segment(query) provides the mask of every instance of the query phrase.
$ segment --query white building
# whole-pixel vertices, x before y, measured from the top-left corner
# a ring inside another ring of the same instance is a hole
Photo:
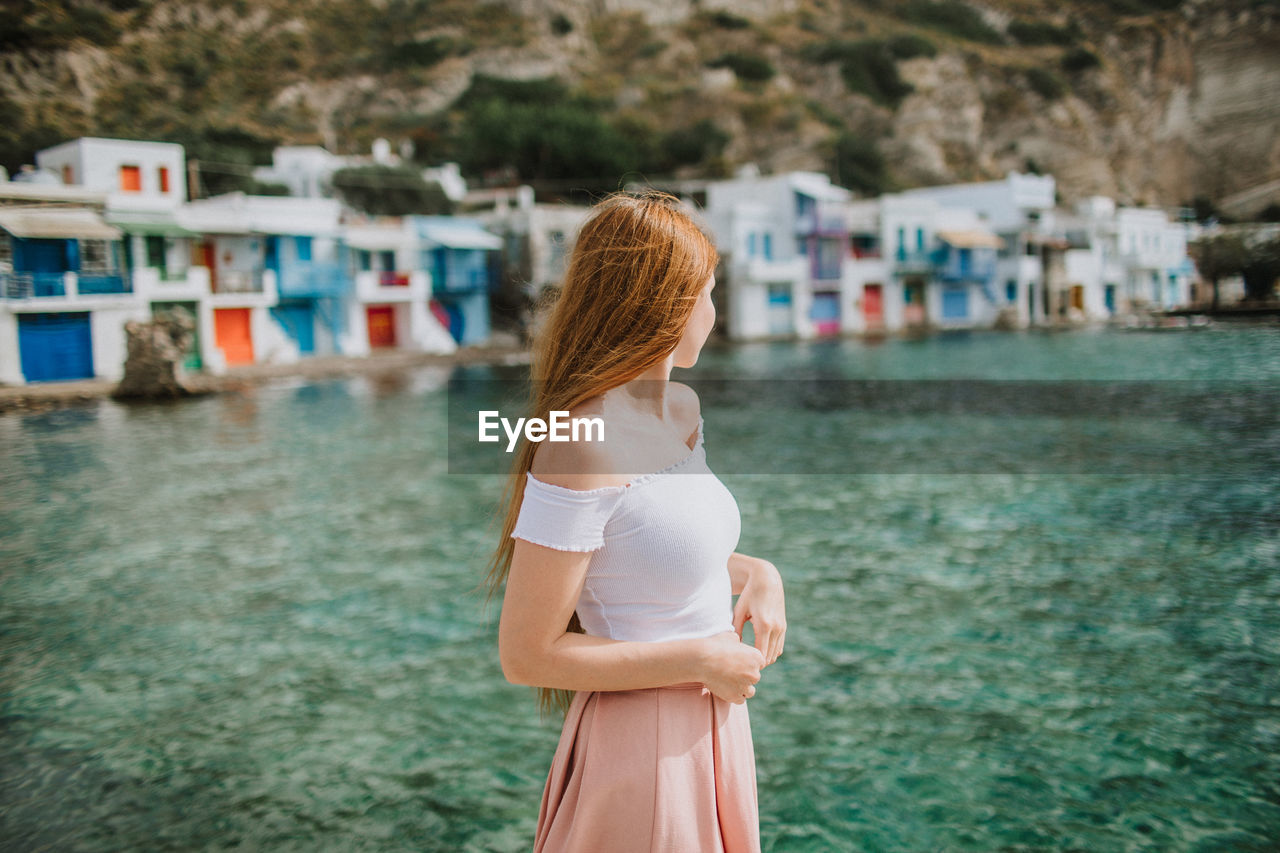
[[[1044,237],[1050,234],[1042,220],[1055,206],[1056,185],[1053,177],[1010,172],[1001,180],[912,189],[899,194],[905,198],[935,200],[942,208],[972,211],[984,230],[997,236],[1003,244],[998,249],[993,282],[989,289],[1000,306],[1016,309],[1016,324],[1020,326],[1045,322],[1047,318],[1044,292]]]
[[[1088,319],[1102,319],[1147,308],[1161,310],[1190,304],[1191,282],[1196,272],[1187,254],[1187,226],[1173,221],[1160,209],[1118,207],[1109,197],[1093,196],[1078,203],[1073,215],[1056,212],[1050,223],[1055,233],[1065,236],[1065,278],[1049,294],[1049,308],[1051,316],[1082,316]]]
[[[1119,301],[1131,308],[1144,307],[1163,309],[1184,306],[1190,303],[1190,282],[1195,273],[1194,267],[1187,255],[1185,226],[1170,221],[1162,209],[1122,207],[1115,211],[1115,232],[1118,254],[1124,277]]]
[[[497,191],[492,196],[492,208],[472,214],[503,241],[503,272],[505,280],[531,299],[538,299],[546,288],[560,285],[567,270],[567,262],[579,229],[591,212],[589,207],[565,204],[536,204],[532,187],[522,186],[512,191]]]
[[[372,219],[348,212],[343,236],[350,251],[355,290],[346,303],[346,334],[343,351],[347,354],[368,354],[373,348],[396,348],[421,352],[452,353],[458,347],[447,330],[430,310],[432,291],[430,276],[421,264],[421,245],[410,221],[398,218]]]
[[[847,210],[852,256],[844,271],[851,291],[860,294],[855,320],[847,329],[860,332],[895,331],[926,327],[955,328],[992,325],[999,311],[1006,306],[994,286],[997,254],[1004,243],[975,211],[957,206],[945,206],[937,200],[904,193],[886,195],[874,200],[851,203]]]
[[[254,179],[262,183],[283,185],[288,188],[289,196],[303,198],[333,198],[332,176],[336,171],[351,167],[373,165],[397,166],[403,164],[402,158],[390,151],[390,146],[384,138],[374,141],[371,155],[336,155],[321,146],[279,146],[272,151],[272,166],[256,167],[252,172]],[[468,190],[457,163],[446,163],[441,166],[422,170],[423,181],[438,183],[448,198],[455,202],[462,200]]]
[[[128,344],[123,325],[149,317],[148,305],[131,288],[121,265],[120,230],[104,221],[106,194],[52,183],[0,181],[0,383],[18,385],[30,382],[99,378],[120,380]]]
[[[738,340],[791,334],[803,338],[836,334],[850,327],[856,298],[843,271],[849,247],[845,208],[851,194],[846,189],[832,185],[826,175],[810,172],[793,172],[765,177],[746,169],[735,179],[708,183],[706,216],[727,270],[726,300],[728,336]]]
[[[272,151],[272,166],[255,167],[252,174],[254,179],[261,183],[282,185],[288,188],[290,196],[301,198],[327,198],[332,196],[331,175],[348,164],[345,159],[331,153],[321,146],[278,146]]]

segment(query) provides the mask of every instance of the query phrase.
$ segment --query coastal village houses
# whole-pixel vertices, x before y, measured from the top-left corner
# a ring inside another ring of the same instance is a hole
[[[122,264],[122,230],[105,222],[106,194],[73,187],[25,182],[0,182],[0,382],[15,384],[105,376],[118,379],[122,375],[125,346],[124,323],[147,316],[146,304],[133,292]]]
[[[448,310],[433,301],[429,256],[438,244],[424,240],[413,221],[374,221],[346,209],[335,199],[230,194],[187,202],[187,166],[181,145],[84,137],[37,153],[37,168],[0,183],[0,382],[8,384],[88,378],[121,379],[127,347],[123,324],[169,310],[185,310],[195,322],[195,342],[184,368],[218,373],[239,365],[288,362],[316,354],[364,355],[383,347],[451,353],[458,343],[446,330]],[[482,343],[488,335],[487,317],[470,321],[467,343]],[[452,255],[433,262],[438,275],[451,270]],[[491,253],[501,244],[487,233],[479,238]]]
[[[1186,253],[1187,231],[1159,209],[1118,207],[1107,197],[1087,198],[1070,211],[1057,207],[1054,177],[1011,172],[1002,180],[915,189],[868,199],[854,199],[816,173],[797,172],[764,177],[749,168],[733,179],[708,183],[706,216],[727,265],[727,334],[736,339],[909,331],[913,329],[1024,327],[1075,322],[1099,322],[1134,311],[1180,307],[1190,303],[1190,282],[1196,273]]]
[[[37,168],[0,183],[0,383],[121,377],[126,349],[124,322],[182,309],[196,321],[195,346],[184,367],[218,373],[240,365],[288,362],[315,355],[366,355],[386,347],[439,353],[490,341],[492,298],[505,286],[504,303],[534,298],[561,280],[572,241],[589,208],[535,203],[530,187],[469,192],[455,165],[423,172],[474,216],[371,217],[352,210],[332,196],[332,174],[347,165],[401,163],[379,139],[370,157],[340,157],[315,146],[282,147],[254,176],[287,186],[289,196],[256,196],[238,192],[187,201],[187,163],[181,145],[85,137],[37,152]],[[747,166],[731,179],[706,182],[704,219],[723,257],[722,284],[716,295],[730,339],[891,333],[929,329],[1034,326],[1093,322],[1189,304],[1195,270],[1187,255],[1188,227],[1155,208],[1125,207],[1099,195],[1062,209],[1052,176],[1010,173],[1002,180],[921,188],[861,200],[816,171],[764,175]]]
[[[808,171],[762,177],[752,169],[743,171],[736,179],[708,183],[706,217],[724,261],[727,275],[726,304],[728,337],[738,339],[793,335],[803,338],[839,333],[847,327],[851,294],[844,291],[843,267],[849,244],[845,209],[850,192],[832,184],[826,176]]]

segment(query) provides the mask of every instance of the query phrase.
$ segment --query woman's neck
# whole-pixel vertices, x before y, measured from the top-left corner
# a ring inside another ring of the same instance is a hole
[[[626,409],[650,415],[664,421],[668,420],[667,395],[669,378],[673,363],[673,357],[669,355],[661,362],[657,363],[635,378],[611,390],[607,396],[613,396],[613,404],[620,405]]]

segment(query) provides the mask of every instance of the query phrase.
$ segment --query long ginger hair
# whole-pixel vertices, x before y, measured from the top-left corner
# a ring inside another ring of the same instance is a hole
[[[715,247],[671,195],[652,191],[636,195],[617,192],[599,203],[579,231],[560,293],[534,345],[532,368],[533,390],[529,417],[548,419],[550,411],[567,411],[634,378],[669,355],[678,344],[701,289],[714,272],[719,259]],[[501,588],[509,573],[515,548],[512,534],[521,508],[527,473],[531,470],[537,443],[522,440],[504,495],[506,510],[500,541],[488,567],[488,601]],[[538,686],[538,705],[543,714],[554,708],[566,714],[574,691]],[[565,631],[584,633],[575,610]]]

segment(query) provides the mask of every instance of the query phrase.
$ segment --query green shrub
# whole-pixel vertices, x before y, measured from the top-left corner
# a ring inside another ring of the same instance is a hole
[[[1129,15],[1136,16],[1149,14],[1154,12],[1171,11],[1178,9],[1182,4],[1184,0],[1100,0],[1100,4],[1111,13],[1117,15]]]
[[[415,168],[402,166],[368,165],[340,169],[333,174],[332,185],[349,205],[371,215],[448,214],[453,212],[453,204],[437,183],[427,184]]]
[[[730,68],[740,80],[752,82],[765,82],[772,78],[776,72],[772,64],[762,57],[756,55],[737,52],[729,52],[707,63],[708,67],[715,68]]]
[[[667,168],[700,163],[712,157],[720,155],[730,140],[730,135],[709,119],[704,119],[694,124],[668,132],[662,139],[660,144],[662,157],[665,162],[661,164]]]
[[[710,24],[715,27],[728,30],[743,29],[749,28],[752,25],[748,19],[724,10],[718,10],[707,15]]]
[[[922,36],[908,33],[895,36],[888,41],[888,49],[896,59],[909,59],[919,57],[927,57],[931,58],[937,55],[937,49],[933,42]]]
[[[1025,78],[1029,87],[1044,99],[1050,101],[1056,100],[1066,94],[1067,88],[1059,76],[1048,70],[1037,67],[1032,67],[1025,70]]]
[[[644,163],[649,141],[637,138],[635,133],[603,117],[600,104],[571,91],[556,79],[512,81],[477,76],[469,89],[455,102],[456,122],[442,153],[459,162],[465,170],[476,173],[512,168],[525,180],[573,178],[615,180],[622,173]]]
[[[1082,48],[1076,48],[1063,55],[1061,62],[1062,68],[1069,73],[1073,74],[1102,66],[1098,56],[1089,50]]]
[[[914,91],[912,86],[903,80],[898,73],[895,56],[886,42],[873,39],[854,41],[832,41],[812,46],[804,53],[811,61],[824,62],[839,61],[842,78],[850,91],[866,94],[875,102],[891,107],[896,107],[904,97]]]
[[[889,185],[885,160],[874,141],[864,136],[851,133],[841,133],[836,137],[834,145],[835,157],[833,178],[837,184],[869,195],[880,195]]]
[[[550,24],[553,33],[558,36],[562,36],[567,34],[573,30],[573,25],[569,18],[562,13],[558,13],[552,17]]]
[[[455,40],[447,36],[438,36],[419,41],[404,42],[393,46],[383,54],[385,58],[385,66],[388,70],[406,66],[425,68],[433,66],[449,56],[463,52]]]
[[[251,194],[258,196],[290,196],[290,190],[288,185],[276,183],[267,183],[254,181],[253,188]]]
[[[967,40],[991,44],[1002,44],[1004,40],[1000,33],[990,27],[978,12],[959,0],[907,0],[899,9],[899,15],[906,21],[934,29]]]
[[[1076,20],[1065,26],[1060,26],[1044,21],[1030,21],[1018,19],[1008,24],[1007,33],[1020,44],[1031,46],[1051,45],[1069,47],[1078,43],[1084,36]]]

